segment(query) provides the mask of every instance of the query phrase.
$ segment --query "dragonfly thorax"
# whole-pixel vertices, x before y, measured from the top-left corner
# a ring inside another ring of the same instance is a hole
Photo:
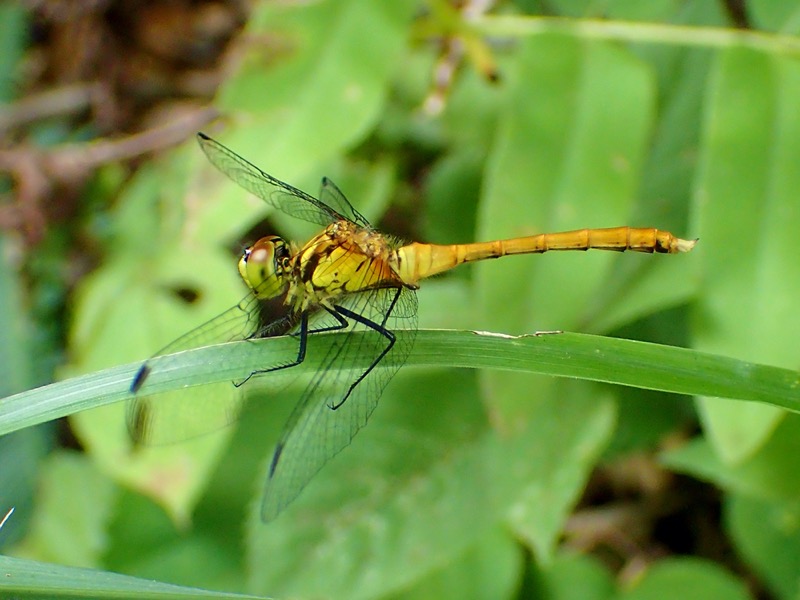
[[[384,235],[346,220],[341,220],[333,223],[303,246],[291,259],[292,271],[289,283],[287,304],[292,304],[297,311],[301,312],[316,304],[331,305],[344,295],[389,287],[404,287],[389,263],[392,250]]]
[[[243,252],[238,264],[239,273],[245,282],[255,293],[258,298],[269,299],[283,295],[287,290],[289,283],[290,262],[291,254],[289,246],[283,239],[277,236],[267,236],[259,240]]]

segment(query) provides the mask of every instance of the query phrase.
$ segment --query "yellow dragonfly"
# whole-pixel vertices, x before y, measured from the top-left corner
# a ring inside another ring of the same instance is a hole
[[[375,230],[330,179],[323,178],[319,200],[273,177],[200,132],[198,142],[212,164],[240,186],[286,214],[324,227],[323,231],[300,247],[275,236],[263,237],[243,252],[238,264],[239,273],[251,291],[237,305],[169,345],[140,367],[130,387],[134,395],[127,408],[127,425],[134,444],[160,444],[193,437],[237,420],[243,397],[238,392],[218,400],[224,405],[195,426],[190,416],[217,399],[197,400],[199,390],[180,391],[166,400],[158,395],[148,398],[147,381],[154,370],[166,365],[157,358],[185,349],[229,341],[254,339],[288,333],[297,341],[297,351],[277,365],[265,365],[242,382],[231,384],[238,390],[249,379],[297,366],[306,359],[308,336],[331,332],[345,334],[341,341],[332,345],[302,392],[273,452],[263,497],[262,519],[269,522],[297,497],[314,475],[350,442],[371,416],[386,385],[410,354],[416,323],[417,304],[416,291],[420,280],[469,262],[515,254],[541,253],[553,250],[602,250],[672,253],[689,252],[697,240],[683,240],[659,229],[623,227],[570,231],[479,243],[448,245],[414,243],[403,245]],[[262,303],[281,298],[284,314],[271,322],[263,317]],[[401,337],[394,335],[399,329],[410,333]]]

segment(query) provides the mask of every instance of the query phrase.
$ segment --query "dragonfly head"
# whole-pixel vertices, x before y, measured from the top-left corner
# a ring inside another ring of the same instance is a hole
[[[261,239],[244,251],[239,261],[238,268],[241,276],[245,282],[256,294],[259,298],[266,299],[278,297],[286,291],[289,280],[291,252],[288,244],[281,238],[277,236],[268,236]]]

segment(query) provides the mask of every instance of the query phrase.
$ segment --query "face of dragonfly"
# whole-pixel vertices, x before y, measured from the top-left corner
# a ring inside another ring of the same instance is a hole
[[[256,294],[260,299],[270,299],[283,295],[289,286],[290,262],[290,249],[288,244],[281,238],[277,236],[268,236],[261,239],[244,251],[238,265],[240,275],[247,284]]]

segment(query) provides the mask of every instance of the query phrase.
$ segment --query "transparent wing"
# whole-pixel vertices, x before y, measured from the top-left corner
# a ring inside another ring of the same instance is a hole
[[[327,185],[323,182],[324,196],[332,201],[333,206],[329,206],[306,193],[273,177],[208,136],[198,132],[197,137],[201,148],[213,165],[220,171],[243,188],[262,199],[271,206],[289,215],[306,221],[324,226],[339,220],[351,220],[363,226],[368,226],[367,222],[350,204],[341,192],[329,180]],[[326,188],[331,186],[336,191],[328,194]]]
[[[182,336],[164,348],[143,364],[132,383],[131,389],[135,396],[128,401],[126,418],[129,434],[134,444],[153,445],[162,445],[193,438],[227,426],[238,419],[244,398],[239,388],[229,382],[201,386],[152,395],[148,393],[148,383],[155,372],[170,369],[176,358],[167,355],[186,350],[214,344],[267,336],[286,328],[289,317],[264,325],[261,314],[261,302],[250,292],[242,301],[213,319]]]
[[[273,519],[295,498],[318,471],[334,456],[347,446],[371,416],[385,387],[407,358],[413,344],[413,335],[399,339],[372,370],[365,375],[365,360],[377,360],[389,345],[389,339],[375,328],[348,317],[350,325],[342,342],[332,347],[322,361],[321,366],[303,392],[282,434],[274,454],[263,498],[262,517],[265,522]],[[391,331],[416,331],[417,300],[414,290],[403,288],[374,290],[345,297],[340,305],[381,328]]]
[[[369,223],[349,202],[344,194],[332,180],[323,176],[320,193],[320,201],[324,204],[334,209],[338,214],[342,215],[347,219],[365,228],[372,228]]]

